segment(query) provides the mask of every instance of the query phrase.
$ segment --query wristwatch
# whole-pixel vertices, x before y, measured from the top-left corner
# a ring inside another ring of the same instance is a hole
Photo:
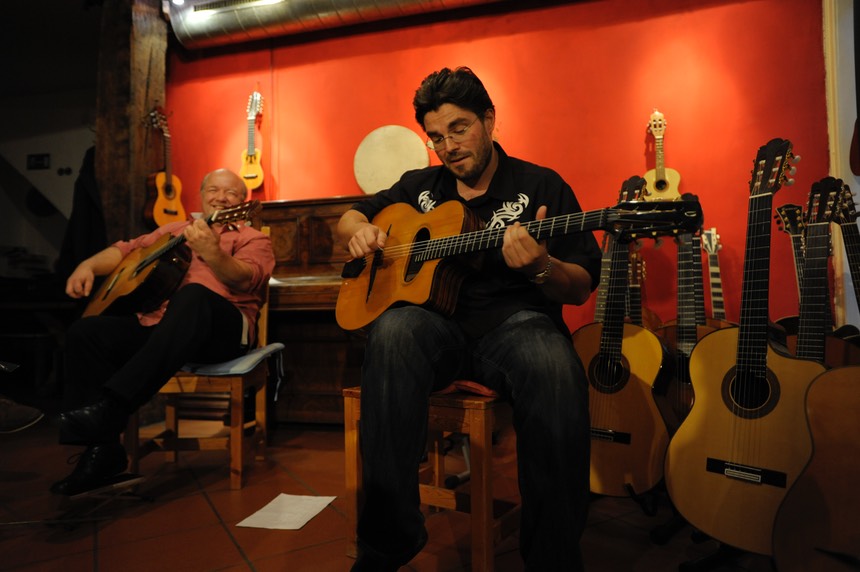
[[[541,284],[545,283],[548,279],[551,273],[552,269],[552,257],[548,255],[547,264],[544,270],[528,279],[533,283],[536,284]]]

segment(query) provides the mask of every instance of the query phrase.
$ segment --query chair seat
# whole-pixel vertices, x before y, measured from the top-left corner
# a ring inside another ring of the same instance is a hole
[[[212,364],[199,364],[189,363],[182,367],[180,371],[207,376],[216,376],[239,375],[246,374],[256,367],[261,361],[278,351],[282,350],[286,347],[283,343],[275,342],[251,351],[244,355],[228,361]]]

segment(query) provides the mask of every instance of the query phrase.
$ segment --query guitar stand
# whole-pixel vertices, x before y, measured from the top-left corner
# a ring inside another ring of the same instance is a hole
[[[742,550],[720,543],[718,548],[712,553],[696,559],[681,563],[679,566],[679,572],[704,572],[715,568],[736,560],[738,556],[742,554]]]
[[[629,497],[639,505],[647,516],[655,516],[657,511],[657,502],[656,495],[649,493],[642,494],[636,493],[631,484],[629,483],[625,483],[624,487],[627,492]]]
[[[124,473],[111,478],[105,485],[78,494],[69,496],[66,504],[73,505],[57,518],[51,521],[45,521],[45,524],[54,524],[61,525],[68,530],[75,528],[78,524],[102,520],[106,517],[96,517],[93,513],[116,500],[124,500],[153,502],[153,498],[136,493],[137,487],[146,480],[143,476],[130,473]],[[94,500],[96,502],[90,506],[79,506],[80,501]]]

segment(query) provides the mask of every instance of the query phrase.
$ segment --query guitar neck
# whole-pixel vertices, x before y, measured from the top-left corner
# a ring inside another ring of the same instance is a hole
[[[172,185],[172,174],[171,151],[171,137],[168,135],[164,135],[163,139],[164,141],[164,151],[165,173],[165,184],[168,186]]]
[[[825,356],[825,337],[829,312],[829,290],[827,276],[827,266],[830,249],[830,222],[808,224],[806,228],[806,245],[804,261],[804,277],[801,290],[797,346],[796,353],[797,357],[808,359],[823,363]]]
[[[685,356],[689,356],[697,341],[697,310],[695,286],[695,278],[696,270],[693,239],[690,233],[683,233],[678,236],[678,252],[677,256],[678,272],[676,343],[677,350]]]
[[[626,297],[628,290],[628,283],[629,245],[616,240],[611,245],[611,268],[604,319],[602,323],[600,346],[600,354],[615,364],[621,357]]]
[[[255,131],[256,115],[249,115],[247,120],[248,126],[248,140],[247,153],[249,156],[255,154]]]
[[[655,136],[655,171],[657,180],[661,180],[665,179],[664,147],[663,143],[664,141],[663,136]]]
[[[708,263],[709,279],[711,298],[711,309],[713,318],[719,320],[726,320],[726,317],[721,278],[721,273],[719,263],[718,253],[708,254]]]
[[[859,308],[860,306],[860,230],[857,225],[856,221],[852,219],[848,222],[840,223],[844,246],[849,265],[849,269],[852,280],[855,297]]]
[[[796,274],[796,285],[799,298],[802,294],[801,289],[804,277],[804,247],[802,235],[796,234],[791,235],[792,253]]]
[[[770,264],[772,193],[764,193],[751,196],[748,217],[748,228],[745,252],[741,306],[741,321],[739,326],[737,363],[739,370],[758,376],[763,376],[767,369],[766,361],[768,341],[768,292],[770,277]]]

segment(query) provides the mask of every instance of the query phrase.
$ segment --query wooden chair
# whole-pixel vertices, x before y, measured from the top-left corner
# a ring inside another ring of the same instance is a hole
[[[454,510],[471,514],[472,570],[491,572],[494,568],[494,548],[496,543],[519,527],[519,505],[494,499],[492,489],[493,465],[492,438],[493,432],[511,424],[511,408],[507,403],[493,396],[460,392],[433,394],[430,399],[427,469],[430,481],[419,484],[421,503],[431,508]],[[361,503],[361,483],[362,473],[359,438],[360,408],[361,391],[359,386],[343,389],[345,430],[345,468],[347,507],[347,518],[349,529],[347,555],[357,556],[355,531]],[[453,490],[445,487],[445,437],[453,433],[461,434],[469,439],[471,454],[469,483]]]
[[[230,462],[230,489],[241,489],[244,483],[244,466],[249,463],[252,453],[256,460],[264,460],[267,440],[267,388],[269,375],[268,358],[273,356],[280,360],[280,352],[286,347],[281,342],[267,343],[268,311],[268,288],[266,299],[260,311],[257,326],[259,347],[243,356],[226,362],[214,364],[187,364],[159,390],[159,395],[165,395],[165,430],[152,438],[141,440],[139,433],[139,418],[137,414],[132,415],[124,435],[124,444],[130,459],[130,472],[138,473],[140,459],[154,451],[169,452],[168,459],[176,463],[179,451],[198,450],[228,450]],[[229,430],[210,436],[180,436],[180,419],[203,419],[223,419]],[[268,228],[264,227],[263,232],[267,234]],[[283,366],[278,362],[279,372]],[[253,416],[246,415],[253,410]]]

